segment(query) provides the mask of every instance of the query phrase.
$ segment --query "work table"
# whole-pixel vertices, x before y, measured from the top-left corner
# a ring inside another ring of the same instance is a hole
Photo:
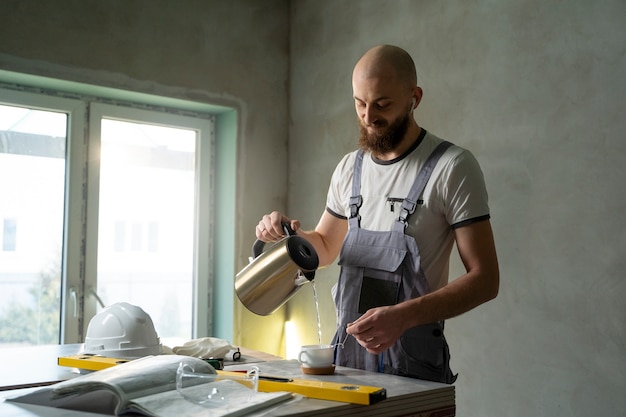
[[[299,362],[292,360],[286,360],[266,353],[240,348],[242,356],[240,361],[226,363],[225,370],[244,370],[252,364],[259,367],[261,374],[290,378],[335,382],[348,385],[367,385],[386,388],[388,398],[377,404],[366,406],[334,401],[329,401],[307,398],[297,395],[291,400],[249,415],[278,416],[313,416],[318,415],[399,416],[418,415],[426,417],[455,417],[455,395],[454,386],[409,378],[369,372],[343,367],[337,367],[334,375],[302,375]],[[17,394],[15,390],[42,386],[75,377],[79,375],[76,369],[57,365],[57,357],[76,355],[82,351],[83,344],[40,346],[23,348],[3,349],[0,358],[0,398],[5,398]],[[83,413],[45,407],[17,405],[0,401],[0,415],[8,415],[17,417],[62,415],[67,416],[94,416],[97,414]]]

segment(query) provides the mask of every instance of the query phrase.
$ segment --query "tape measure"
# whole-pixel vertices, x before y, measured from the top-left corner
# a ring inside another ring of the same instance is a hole
[[[374,404],[386,399],[386,388],[379,387],[313,380],[259,375],[258,391],[269,392],[286,391],[302,395],[309,398],[344,402],[356,404],[369,405]],[[94,355],[83,354],[62,357],[58,357],[58,365],[96,371],[104,369],[130,361],[129,359],[111,358]],[[240,372],[216,370],[219,375],[241,376]]]

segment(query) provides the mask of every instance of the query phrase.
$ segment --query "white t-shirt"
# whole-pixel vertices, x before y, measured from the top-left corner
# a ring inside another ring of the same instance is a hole
[[[445,286],[448,282],[449,258],[454,241],[453,228],[462,226],[468,223],[489,218],[488,198],[483,175],[478,162],[469,151],[457,146],[452,146],[446,150],[437,164],[414,212],[409,218],[406,233],[414,237],[420,251],[421,265],[432,291]],[[442,140],[426,131],[415,145],[399,158],[389,161],[376,160],[370,153],[365,153],[363,160],[361,187],[363,202],[359,212],[361,216],[361,228],[376,231],[390,231],[400,212],[402,200],[406,197],[421,168],[431,153]],[[349,217],[349,202],[352,192],[353,167],[357,151],[345,155],[334,171],[328,193],[326,207],[330,214],[343,218]]]

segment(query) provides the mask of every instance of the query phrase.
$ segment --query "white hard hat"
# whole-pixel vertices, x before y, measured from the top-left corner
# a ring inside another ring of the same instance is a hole
[[[162,353],[162,346],[156,332],[151,318],[142,308],[124,302],[120,302],[107,307],[93,317],[88,326],[85,342],[84,352],[108,357],[131,358],[136,358],[151,355],[158,355]]]

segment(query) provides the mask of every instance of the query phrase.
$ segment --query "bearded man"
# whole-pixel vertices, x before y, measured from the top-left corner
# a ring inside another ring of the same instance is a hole
[[[414,61],[406,51],[396,46],[382,45],[368,50],[355,65],[352,78],[355,107],[359,125],[359,149],[344,156],[334,171],[327,196],[326,208],[314,230],[303,231],[299,222],[276,211],[264,216],[256,227],[256,238],[266,242],[282,239],[284,222],[312,244],[318,255],[321,266],[330,264],[339,256],[340,274],[337,285],[333,289],[338,321],[332,344],[343,343],[343,348],[337,350],[337,365],[453,384],[456,378],[449,366],[450,354],[444,334],[444,320],[460,315],[496,297],[499,286],[499,271],[484,179],[479,164],[469,151],[437,137],[418,125],[413,115],[424,94],[418,85]],[[448,278],[450,254],[455,243],[466,272],[452,281]]]

